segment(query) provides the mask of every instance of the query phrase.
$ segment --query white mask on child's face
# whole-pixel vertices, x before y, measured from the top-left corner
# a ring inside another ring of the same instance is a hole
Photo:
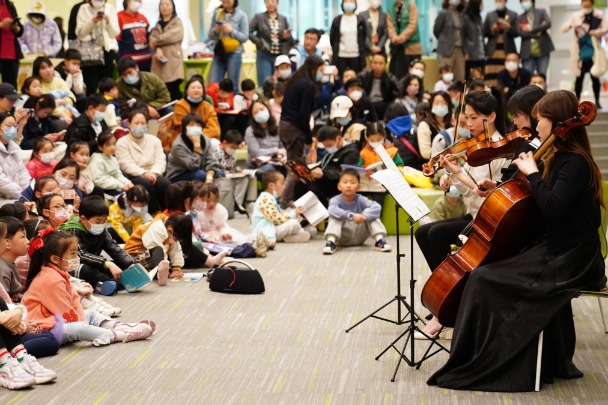
[[[196,201],[193,205],[193,207],[192,207],[194,211],[202,211],[206,209],[207,205],[208,204],[204,201]]]
[[[73,272],[77,271],[80,265],[80,259],[81,258],[78,257],[71,259],[65,259],[61,258],[61,261],[67,263],[67,266],[62,268],[67,272]]]

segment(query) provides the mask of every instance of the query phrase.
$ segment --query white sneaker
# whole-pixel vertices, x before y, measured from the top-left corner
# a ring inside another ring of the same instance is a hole
[[[12,358],[0,368],[0,385],[9,389],[18,389],[32,386],[37,383],[35,377],[26,372],[17,359]]]
[[[37,361],[35,357],[29,354],[26,354],[20,364],[23,369],[29,374],[34,377],[36,384],[42,384],[50,382],[56,380],[57,374],[52,370],[48,369],[44,367],[39,363]]]
[[[153,334],[153,329],[150,324],[144,323],[129,324],[127,323],[120,323],[114,327],[114,330],[117,331],[123,332],[127,335],[123,341],[125,343],[136,340],[141,340],[145,339],[149,337]]]
[[[113,317],[118,315],[122,312],[121,308],[114,307],[102,300],[100,300],[96,305],[96,306],[95,310],[106,316]]]

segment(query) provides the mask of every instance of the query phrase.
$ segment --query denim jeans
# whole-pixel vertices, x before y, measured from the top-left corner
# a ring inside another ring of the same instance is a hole
[[[210,74],[210,83],[220,82],[224,77],[225,73],[228,73],[228,77],[233,81],[235,94],[239,94],[240,77],[240,73],[242,61],[242,52],[236,52],[234,53],[229,53],[214,56]]]
[[[170,179],[172,183],[176,183],[182,181],[194,181],[196,180],[204,182],[206,181],[206,171],[201,169],[197,169],[199,170],[185,172],[176,176],[171,179]]]
[[[536,72],[545,74],[546,75],[550,59],[550,55],[543,56],[537,57],[532,57],[523,60],[523,67],[528,70],[533,74]]]
[[[64,334],[62,344],[74,341],[76,340],[93,342],[93,340],[98,339],[107,344],[111,343],[112,332],[108,329],[104,328],[100,326],[103,321],[112,319],[96,311],[88,310],[84,310],[85,316],[86,317],[85,321],[75,322],[69,322],[64,325]]]
[[[274,73],[275,65],[274,67],[275,60],[278,55],[273,55],[267,51],[262,50],[257,52],[256,57],[257,81],[257,86],[260,87],[263,85],[265,79],[270,76]]]

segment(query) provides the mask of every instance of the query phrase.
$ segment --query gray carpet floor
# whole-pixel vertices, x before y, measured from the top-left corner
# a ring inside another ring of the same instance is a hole
[[[63,346],[57,356],[42,359],[41,363],[57,371],[59,377],[55,383],[19,391],[0,390],[0,404],[140,404],[422,404],[605,404],[608,384],[608,336],[603,331],[597,299],[584,296],[573,300],[578,341],[575,362],[585,374],[584,378],[544,386],[540,392],[519,394],[454,391],[426,386],[426,379],[447,360],[447,354],[442,352],[426,361],[417,370],[402,362],[394,383],[391,379],[399,357],[396,351],[390,350],[376,362],[375,357],[407,328],[375,319],[366,321],[348,333],[344,330],[396,295],[396,275],[395,254],[374,251],[370,239],[366,246],[340,249],[332,256],[322,256],[323,238],[319,235],[306,244],[281,244],[265,258],[249,260],[263,274],[267,293],[256,296],[238,296],[211,292],[205,280],[195,283],[170,282],[165,288],[154,283],[133,294],[122,292],[106,300],[123,308],[122,321],[153,319],[157,326],[156,334],[148,340],[97,348],[81,343]],[[420,292],[429,273],[418,250],[415,246],[416,311],[422,315],[428,314],[419,304]],[[402,292],[409,297],[410,236],[402,236],[401,243],[403,254]],[[397,304],[391,304],[380,314],[389,319],[397,319]],[[248,223],[243,216],[231,222],[237,228],[246,230]],[[415,360],[419,359],[429,343],[417,343]],[[396,237],[388,237],[389,242],[395,247]],[[448,346],[450,341],[439,340]]]

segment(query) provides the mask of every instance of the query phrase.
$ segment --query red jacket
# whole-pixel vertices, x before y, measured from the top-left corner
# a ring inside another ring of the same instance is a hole
[[[213,100],[216,112],[219,113],[223,113],[234,110],[234,93],[231,92],[229,97],[225,100],[219,99],[219,83],[215,82],[217,83],[212,83],[208,86],[206,90],[206,94],[210,96]],[[218,103],[229,103],[229,109],[222,108],[218,108]]]
[[[25,165],[31,177],[36,180],[43,176],[51,175],[54,169],[58,162],[56,160],[52,160],[51,163],[47,164],[44,163],[37,158],[33,158]]]

